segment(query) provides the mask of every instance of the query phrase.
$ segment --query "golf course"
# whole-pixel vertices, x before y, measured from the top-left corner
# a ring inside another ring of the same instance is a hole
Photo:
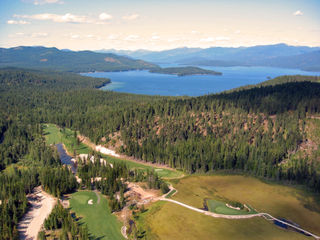
[[[71,195],[70,204],[71,211],[75,213],[77,217],[80,217],[79,223],[83,223],[87,224],[89,230],[90,238],[94,239],[115,240],[120,240],[124,239],[121,234],[120,230],[122,225],[115,216],[111,214],[111,212],[109,208],[107,199],[102,195],[100,193],[96,193],[92,191],[80,191]]]

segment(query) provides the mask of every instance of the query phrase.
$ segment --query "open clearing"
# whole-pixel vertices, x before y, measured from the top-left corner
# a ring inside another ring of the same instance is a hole
[[[44,124],[44,133],[46,140],[48,144],[52,144],[63,143],[67,150],[69,154],[73,155],[74,150],[76,150],[77,154],[88,154],[93,150],[91,149],[92,145],[90,143],[87,145],[81,142],[77,147],[77,141],[75,137],[74,138],[74,133],[71,129],[65,128],[64,131],[60,131],[60,128],[54,124]],[[103,158],[107,160],[108,162],[113,164],[118,163],[125,163],[130,168],[135,169],[150,170],[154,169],[160,177],[165,178],[175,178],[180,177],[184,174],[181,172],[155,166],[149,163],[143,164],[132,160],[114,157],[103,154],[101,154]]]
[[[99,193],[91,191],[80,191],[71,195],[70,203],[71,211],[76,213],[77,217],[80,217],[80,223],[83,222],[87,224],[89,232],[94,239],[116,240],[120,240],[124,239],[121,234],[121,223],[117,220],[116,216],[112,215],[108,205],[107,199]],[[100,197],[100,202],[98,203],[98,199],[97,195],[101,196]],[[88,204],[90,200],[92,204]]]
[[[44,133],[46,140],[48,144],[52,144],[63,143],[67,150],[68,154],[73,155],[74,150],[79,154],[85,153],[89,153],[89,149],[90,150],[88,146],[82,143],[81,142],[78,146],[77,144],[77,140],[74,136],[74,131],[71,130],[67,128],[63,128],[65,129],[60,131],[60,129],[56,125],[52,124],[44,124]]]
[[[138,221],[139,227],[147,231],[147,239],[153,239],[174,240],[178,239],[195,240],[201,239],[202,240],[223,240],[227,239],[248,240],[289,240],[314,239],[295,232],[287,231],[277,227],[270,222],[262,218],[258,217],[250,219],[240,219],[240,220],[216,218],[199,213],[173,203],[167,202],[155,202],[145,213],[141,214]]]
[[[244,204],[248,204],[259,212],[266,212],[278,218],[284,218],[298,224],[304,229],[318,235],[320,234],[320,210],[319,197],[305,192],[296,188],[273,184],[268,184],[252,177],[238,176],[233,175],[231,176],[192,176],[181,179],[173,185],[178,190],[177,194],[173,196],[173,199],[199,208],[203,208],[203,201],[205,198],[214,199],[226,199],[239,202]]]
[[[37,239],[38,232],[39,232],[46,218],[51,212],[53,208],[56,203],[56,199],[42,190],[41,187],[36,187],[32,193],[28,195],[28,199],[31,206],[30,208],[20,221],[18,225],[18,229],[20,237],[20,239]]]

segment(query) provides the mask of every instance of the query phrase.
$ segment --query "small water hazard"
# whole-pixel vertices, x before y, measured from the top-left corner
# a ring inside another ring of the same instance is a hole
[[[276,226],[289,230],[295,231],[305,235],[306,236],[312,236],[302,231],[299,231],[299,230],[289,226],[277,220],[275,220],[273,221]],[[284,222],[288,223],[299,228],[302,228],[296,223],[295,223],[283,218],[279,219]]]
[[[61,162],[64,164],[69,165],[71,167],[71,171],[75,174],[77,170],[77,169],[73,161],[71,161],[72,157],[69,155],[67,153],[63,146],[63,144],[59,143],[60,144],[56,144],[57,150],[59,154]]]

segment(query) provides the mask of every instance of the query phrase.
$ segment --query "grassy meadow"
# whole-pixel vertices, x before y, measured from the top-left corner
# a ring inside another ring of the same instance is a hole
[[[174,181],[173,185],[179,191],[171,198],[202,209],[204,199],[214,199],[218,200],[223,199],[234,201],[249,205],[257,211],[269,213],[275,217],[282,218],[292,221],[298,224],[303,228],[315,234],[320,235],[320,210],[319,195],[314,195],[303,190],[297,188],[274,184],[269,184],[252,177],[233,175],[218,175],[214,176],[189,176],[179,180]],[[239,220],[243,222],[248,220]],[[276,229],[278,227],[272,226]]]
[[[77,217],[81,218],[79,221],[87,224],[90,234],[92,239],[108,240],[122,240],[124,239],[121,233],[121,224],[116,217],[117,216],[112,215],[108,205],[108,201],[104,196],[99,193],[101,202],[97,203],[97,196],[95,192],[89,191],[80,191],[71,195],[70,204],[71,211],[76,213]],[[93,205],[88,204],[88,200],[93,200]]]
[[[170,202],[156,202],[144,213],[139,216],[138,223],[139,228],[146,231],[146,239],[161,240],[175,240],[179,239],[192,240],[225,240],[229,239],[244,240],[293,240],[312,239],[310,238],[298,233],[285,230],[275,226],[274,224],[262,218],[257,217],[250,219],[234,220],[230,219],[214,218],[191,210]]]

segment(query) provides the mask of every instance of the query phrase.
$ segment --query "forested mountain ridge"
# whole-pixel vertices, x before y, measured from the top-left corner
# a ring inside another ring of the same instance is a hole
[[[28,47],[20,46],[22,47],[8,48],[0,48],[0,67],[20,67],[34,69],[45,69],[62,71],[77,72],[106,71],[121,71],[143,69],[151,69],[157,66],[155,65],[141,60],[137,60],[130,58],[109,53],[99,53],[88,51],[78,51],[80,52],[68,51],[68,52],[59,50],[56,48],[34,47]]]
[[[130,56],[152,62],[159,63],[171,63],[187,65],[208,66],[222,66],[226,67],[231,66],[264,66],[286,68],[294,68],[309,71],[320,71],[320,47],[292,46],[286,44],[280,43],[281,44],[265,45],[260,45],[248,47],[212,47],[203,49],[201,48],[180,48],[156,52],[140,50],[132,51],[110,50],[110,52],[126,56]],[[102,52],[108,52],[107,50]]]
[[[38,71],[31,71],[16,69],[1,69],[0,74],[0,183],[1,216],[0,221],[1,232],[0,239],[17,239],[16,223],[27,208],[25,195],[35,186],[42,184],[46,190],[56,196],[74,189],[77,185],[71,172],[61,166],[56,151],[45,143],[41,124],[52,123],[79,131],[96,143],[110,145],[119,140],[124,144],[116,150],[125,154],[150,162],[166,164],[189,173],[210,173],[220,170],[249,174],[263,178],[292,183],[304,184],[314,191],[320,192],[320,155],[318,149],[319,144],[320,84],[317,77],[292,76],[280,77],[257,86],[216,94],[192,98],[188,97],[160,97],[104,92],[94,88],[107,80],[86,78],[73,74],[48,74]],[[299,154],[300,150],[311,144],[311,139],[316,149],[306,149],[312,154]],[[311,138],[310,132],[315,134],[315,138]],[[65,178],[69,181],[59,181]]]

